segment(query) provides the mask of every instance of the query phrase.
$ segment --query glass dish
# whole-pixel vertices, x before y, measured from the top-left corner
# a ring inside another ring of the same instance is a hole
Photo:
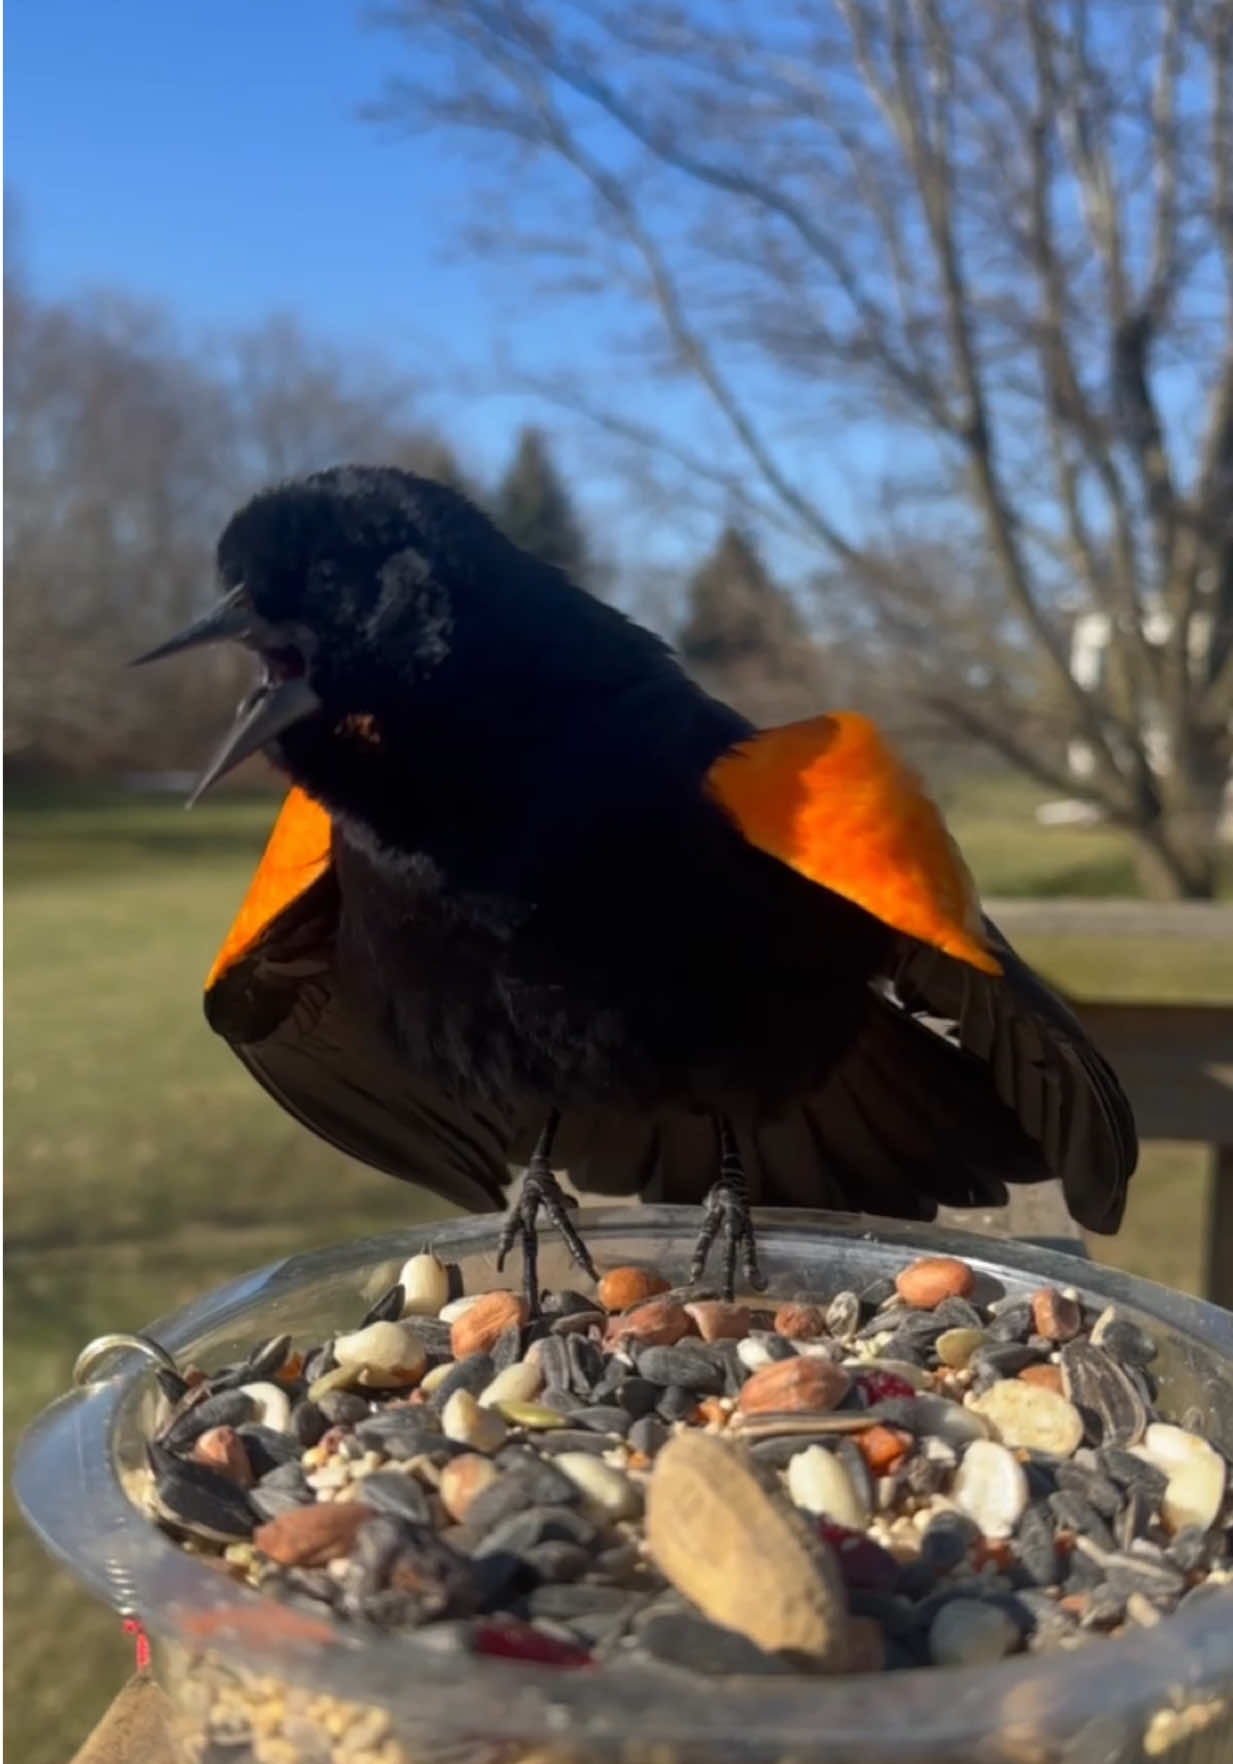
[[[1228,1764],[1233,1758],[1233,1587],[1190,1605],[1152,1629],[1067,1652],[1018,1656],[991,1667],[902,1672],[873,1677],[700,1680],[664,1669],[547,1670],[445,1653],[409,1635],[365,1639],[303,1608],[280,1605],[237,1583],[168,1540],[131,1501],[158,1395],[150,1358],[131,1350],[110,1359],[94,1382],[61,1398],[34,1423],[18,1449],[17,1497],[40,1539],[95,1595],[147,1627],[158,1676],[174,1705],[178,1754],[189,1764],[678,1764],[1147,1764]],[[1073,1285],[1094,1305],[1115,1302],[1158,1340],[1162,1408],[1174,1418],[1195,1410],[1210,1438],[1233,1451],[1233,1314],[1053,1250],[921,1226],[803,1211],[758,1213],[759,1243],[772,1297],[864,1286],[919,1254],[958,1254],[978,1271],[978,1296],[1028,1294],[1042,1284]],[[392,1281],[406,1256],[426,1247],[462,1268],[468,1292],[496,1286],[494,1220],[483,1218],[394,1233],[288,1259],[226,1286],[147,1330],[176,1360],[211,1367],[284,1330],[304,1344],[346,1325]],[[600,1267],[642,1262],[684,1282],[698,1215],[678,1206],[586,1210],[577,1216]],[[573,1283],[562,1245],[551,1236],[542,1243],[541,1277],[548,1286]]]

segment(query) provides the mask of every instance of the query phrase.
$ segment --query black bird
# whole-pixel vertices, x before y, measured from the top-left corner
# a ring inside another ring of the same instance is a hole
[[[206,1015],[268,1091],[296,1117],[346,1153],[475,1209],[503,1206],[510,1164],[528,1166],[501,1250],[523,1237],[528,1298],[536,1303],[535,1220],[542,1206],[591,1270],[551,1169],[566,1168],[580,1190],[706,1202],[693,1275],[720,1232],[729,1294],[739,1249],[751,1284],[760,1283],[748,1199],[930,1219],[938,1206],[1002,1203],[1005,1184],[1060,1176],[1072,1214],[1093,1231],[1117,1230],[1138,1148],[1130,1108],[1113,1074],[1070,1013],[982,916],[964,863],[920,786],[864,718],[843,712],[761,733],[692,683],[659,639],[514,546],[459,493],[399,470],[337,467],[259,494],[230,521],[217,548],[223,599],[213,612],[142,660],[225,639],[245,644],[261,662],[260,678],[196,794],[260,747],[294,787],[248,897],[206,985]]]

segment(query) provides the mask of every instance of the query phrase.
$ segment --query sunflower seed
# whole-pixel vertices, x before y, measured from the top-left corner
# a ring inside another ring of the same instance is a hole
[[[1050,1514],[1039,1504],[1033,1503],[1025,1509],[1014,1535],[1014,1545],[1017,1559],[1032,1583],[1039,1587],[1055,1585],[1059,1578],[1059,1556]]]
[[[353,1425],[366,1419],[370,1413],[370,1403],[366,1398],[350,1390],[340,1389],[324,1394],[316,1405],[307,1405],[316,1408],[328,1425]],[[307,1444],[316,1444],[316,1439],[303,1442]]]
[[[395,1283],[376,1300],[364,1314],[358,1328],[363,1329],[376,1322],[391,1321],[398,1320],[403,1314],[405,1295],[401,1284]]]
[[[1150,1335],[1110,1306],[1097,1319],[1090,1331],[1091,1345],[1102,1349],[1125,1366],[1146,1367],[1157,1357],[1158,1346]]]
[[[1115,1546],[1113,1534],[1100,1514],[1077,1492],[1062,1488],[1048,1498],[1048,1507],[1057,1525],[1092,1539],[1106,1549],[1112,1550]]]
[[[827,1330],[834,1336],[841,1339],[849,1339],[859,1327],[861,1312],[861,1301],[853,1291],[845,1290],[836,1294],[827,1305],[825,1318]]]
[[[156,1478],[153,1496],[156,1511],[163,1517],[198,1536],[214,1541],[230,1542],[251,1537],[257,1522],[257,1514],[247,1495],[231,1479],[204,1465],[185,1460],[173,1460]]]
[[[987,1327],[987,1332],[992,1342],[1005,1344],[1025,1342],[1034,1327],[1032,1304],[1026,1301],[1016,1301],[997,1313]]]
[[[593,1543],[598,1535],[596,1525],[574,1509],[563,1506],[533,1507],[512,1513],[485,1531],[476,1544],[473,1553],[478,1556],[499,1553],[525,1556],[527,1551],[545,1543],[562,1542],[586,1549]],[[466,1530],[471,1533],[472,1525],[469,1517]]]
[[[476,1396],[489,1387],[497,1375],[494,1362],[490,1354],[481,1352],[469,1355],[448,1365],[444,1376],[435,1381],[429,1395],[429,1408],[440,1412],[457,1390],[465,1390]]]
[[[653,1458],[666,1442],[669,1436],[669,1430],[659,1417],[649,1413],[637,1419],[630,1428],[627,1438],[632,1449],[649,1457]]]
[[[1110,1356],[1082,1339],[1075,1339],[1063,1345],[1059,1355],[1065,1395],[1082,1414],[1086,1430],[1096,1445],[1131,1445],[1142,1439],[1148,1416],[1142,1397],[1123,1371]]]
[[[1054,1472],[1057,1487],[1077,1494],[1105,1519],[1114,1519],[1123,1506],[1122,1496],[1116,1485],[1098,1469],[1073,1461],[1056,1464]]]
[[[360,1480],[355,1486],[356,1497],[376,1511],[408,1519],[417,1523],[428,1524],[430,1517],[427,1495],[413,1476],[397,1471],[373,1472]]]
[[[695,1394],[717,1394],[723,1389],[724,1377],[722,1369],[707,1358],[677,1347],[652,1346],[645,1349],[637,1356],[637,1368],[641,1377],[664,1387],[678,1387]]]
[[[188,1451],[202,1433],[217,1426],[238,1427],[255,1416],[257,1405],[245,1391],[235,1388],[211,1395],[187,1408],[174,1418],[161,1437],[162,1444],[175,1453]]]
[[[286,1432],[290,1423],[291,1404],[286,1392],[279,1386],[271,1382],[257,1381],[240,1387],[242,1392],[250,1397],[255,1406],[254,1420],[267,1428],[280,1432]]]
[[[583,1407],[574,1411],[570,1418],[572,1425],[603,1433],[621,1435],[627,1432],[631,1424],[631,1418],[625,1408],[607,1404]]]
[[[921,1556],[936,1573],[946,1573],[963,1561],[980,1542],[982,1535],[981,1527],[973,1517],[959,1510],[943,1510],[931,1518],[921,1536]]]
[[[1119,1447],[1106,1447],[1097,1452],[1097,1462],[1111,1481],[1124,1490],[1141,1489],[1154,1505],[1158,1504],[1167,1484],[1167,1474],[1153,1462],[1136,1452],[1127,1451]]]
[[[392,1459],[403,1460],[417,1456],[442,1439],[434,1416],[424,1409],[399,1408],[380,1410],[356,1425],[355,1436],[363,1447],[382,1452]]]
[[[621,1380],[612,1393],[614,1399],[632,1420],[637,1420],[653,1411],[662,1393],[660,1387],[650,1380],[642,1377],[626,1377]]]
[[[291,1433],[283,1433],[256,1423],[246,1423],[238,1429],[238,1437],[242,1442],[255,1474],[260,1478],[283,1463],[299,1463],[301,1449],[300,1442]]]

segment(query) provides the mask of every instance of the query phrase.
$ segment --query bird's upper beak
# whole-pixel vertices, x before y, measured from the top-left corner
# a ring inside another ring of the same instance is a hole
[[[185,806],[193,806],[217,781],[288,728],[320,709],[321,699],[303,675],[279,680],[267,671],[257,686],[240,704],[234,724],[197,783]],[[132,665],[142,665],[200,646],[225,641],[240,641],[259,650],[262,636],[273,636],[241,585],[229,592],[217,606],[178,634],[137,658]]]

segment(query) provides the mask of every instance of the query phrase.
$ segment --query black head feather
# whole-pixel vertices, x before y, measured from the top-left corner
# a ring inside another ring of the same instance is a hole
[[[464,802],[474,821],[491,823],[489,793],[508,790],[521,762],[529,774],[549,748],[567,749],[580,727],[625,693],[670,678],[691,693],[670,653],[657,638],[515,545],[468,499],[443,485],[392,468],[338,467],[262,492],[232,518],[218,545],[218,567],[226,589],[242,586],[255,614],[250,642],[274,677],[304,675],[321,707],[266,747],[271,758],[327,805],[389,836],[460,819]]]
[[[300,627],[309,642],[312,683],[328,700],[395,681],[403,696],[429,686],[441,698],[482,687],[499,695],[536,685],[585,689],[631,677],[667,655],[656,639],[573,584],[560,572],[515,547],[475,505],[447,486],[393,468],[337,467],[262,492],[233,517],[218,543],[218,571],[228,589],[242,582],[262,619],[285,630]]]

